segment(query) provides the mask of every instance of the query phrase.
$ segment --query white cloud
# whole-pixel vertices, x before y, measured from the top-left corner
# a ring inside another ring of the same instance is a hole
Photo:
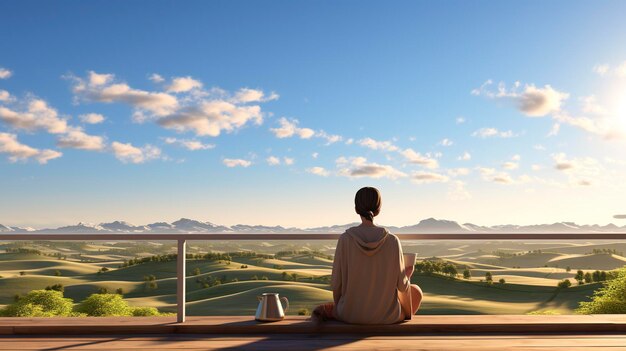
[[[493,82],[489,80],[478,88],[471,91],[473,95],[480,95],[495,99],[502,99],[513,102],[521,112],[530,117],[539,117],[548,115],[548,114],[560,111],[562,102],[568,98],[569,94],[555,90],[549,84],[542,87],[537,87],[533,84],[526,84],[520,91],[521,85],[518,81],[514,84],[512,89],[508,90],[504,83],[498,83],[497,92],[489,89]]]
[[[582,112],[587,114],[598,115],[605,115],[607,112],[606,108],[598,103],[598,101],[595,95],[591,95],[589,96],[584,96],[579,98],[582,106]]]
[[[321,130],[315,134],[315,137],[321,138],[326,140],[328,145],[341,141],[343,138],[339,135],[335,135],[329,134],[322,130]]]
[[[439,167],[438,161],[435,159],[419,153],[410,148],[408,148],[399,152],[411,163],[421,165],[427,168],[435,169]]]
[[[442,182],[446,182],[450,179],[445,175],[433,172],[418,171],[411,174],[411,178],[414,183],[420,184],[425,183]]]
[[[519,164],[516,162],[515,162],[510,161],[503,163],[502,167],[507,170],[514,170],[519,168]]]
[[[247,160],[241,159],[228,159],[228,158],[223,160],[223,164],[230,168],[237,167],[242,167],[246,168],[250,166],[252,162]]]
[[[554,162],[554,167],[556,170],[564,172],[569,177],[570,184],[581,185],[592,185],[591,179],[598,180],[606,173],[599,161],[591,157],[573,158],[568,157],[565,153],[557,153],[551,155]]]
[[[81,128],[72,127],[64,134],[58,137],[57,146],[64,148],[71,148],[85,150],[96,151],[103,150],[105,146],[104,138],[100,136],[95,136],[86,134]]]
[[[155,73],[151,75],[150,76],[148,79],[155,83],[161,83],[165,81],[165,79],[160,75]]]
[[[107,103],[125,103],[141,111],[147,111],[158,116],[162,116],[170,114],[176,110],[179,106],[179,102],[175,96],[166,93],[158,92],[150,92],[132,88],[128,85],[124,83],[114,83],[115,77],[113,74],[100,74],[90,71],[87,79],[72,76],[68,77],[74,82],[73,91],[77,96],[85,100]]]
[[[453,145],[453,141],[449,140],[451,139],[443,138],[445,139],[441,140],[440,145],[445,146],[449,146]]]
[[[546,149],[543,145],[539,144],[537,144],[533,146],[534,149],[538,151],[545,151]]]
[[[289,120],[289,119],[283,117],[278,120],[280,127],[270,129],[274,134],[278,138],[288,138],[292,137],[296,135],[303,139],[309,139],[315,135],[315,130],[308,128],[302,128],[298,127],[298,120],[294,119]]]
[[[471,154],[469,152],[465,151],[462,155],[457,158],[457,160],[466,161],[467,161],[471,159]]]
[[[203,85],[200,81],[196,80],[189,76],[185,77],[177,77],[173,78],[171,83],[166,89],[167,92],[174,93],[181,93],[190,91],[194,89],[201,89]]]
[[[366,147],[374,150],[395,151],[399,148],[389,141],[378,141],[368,137],[357,141],[358,144],[364,147]]]
[[[284,157],[283,160],[285,165],[293,165],[295,161],[294,158]]]
[[[92,124],[97,124],[101,123],[106,119],[103,115],[95,113],[90,113],[88,114],[84,114],[79,116],[79,118],[83,123]]]
[[[266,97],[263,91],[261,90],[245,88],[242,88],[234,95],[233,100],[236,103],[264,102],[268,101],[277,100],[280,96],[274,92],[271,92],[270,95]]]
[[[339,175],[354,178],[368,177],[377,179],[382,178],[395,179],[408,176],[407,174],[396,169],[391,166],[374,163],[368,163],[366,158],[360,157],[354,157],[349,160],[343,157],[341,157],[336,161],[341,167],[339,171]]]
[[[478,170],[484,180],[497,183],[506,184],[511,184],[515,183],[514,179],[506,172],[497,172],[495,169],[491,168],[478,167]]]
[[[12,71],[9,70],[4,68],[0,67],[0,79],[7,79],[11,77],[12,75]]]
[[[16,111],[0,105],[0,119],[14,128],[32,131],[41,129],[53,134],[58,134],[65,133],[68,128],[67,121],[59,116],[57,112],[54,108],[49,107],[45,101],[37,98],[30,98],[24,111]]]
[[[354,143],[354,139],[352,138],[350,138],[346,140],[345,144],[348,145],[352,145]]]
[[[191,139],[181,139],[170,137],[164,139],[165,143],[172,145],[178,145],[192,151],[202,150],[206,150],[215,148],[215,144],[205,144],[200,141]]]
[[[186,107],[172,114],[157,120],[158,125],[179,131],[192,131],[199,136],[219,136],[222,131],[231,132],[241,128],[248,123],[251,122],[258,125],[262,123],[263,117],[260,106],[257,105],[245,106],[236,105],[230,102],[222,100],[206,100],[196,105]]]
[[[111,145],[114,155],[121,161],[125,163],[129,163],[128,162],[137,164],[146,162],[150,160],[157,159],[161,157],[161,150],[154,146],[148,144],[141,148],[136,147],[129,143],[121,143],[114,141]]]
[[[459,116],[461,117],[457,117],[455,121],[457,125],[458,124],[462,124],[466,122],[466,121],[465,117]]]
[[[5,90],[0,90],[0,101],[5,102],[7,102],[11,100],[12,98],[9,92]]]
[[[482,128],[480,129],[475,131],[471,136],[485,138],[491,137],[508,138],[514,137],[515,135],[511,130],[503,131],[499,131],[498,129],[494,128]]]
[[[542,166],[537,164],[533,164],[532,166],[531,164],[531,169],[534,171],[538,171],[542,169]]]
[[[281,161],[278,157],[272,156],[271,156],[266,159],[267,163],[271,166],[280,165]]]
[[[608,64],[596,64],[592,69],[593,72],[599,74],[597,75],[604,76],[609,71],[610,67]]]
[[[317,159],[319,157],[319,153],[317,152],[315,152],[311,154],[312,158]]]
[[[5,153],[9,155],[9,160],[12,162],[16,162],[21,160],[34,159],[41,164],[45,164],[50,160],[61,157],[62,153],[57,151],[48,149],[40,150],[21,143],[17,140],[17,135],[8,133],[0,133],[0,153]]]
[[[447,171],[449,175],[453,177],[469,175],[470,171],[468,168],[453,168],[455,169],[450,169]]]
[[[306,169],[307,172],[313,174],[325,177],[329,175],[331,173],[324,168],[315,166],[317,167],[313,167]]]

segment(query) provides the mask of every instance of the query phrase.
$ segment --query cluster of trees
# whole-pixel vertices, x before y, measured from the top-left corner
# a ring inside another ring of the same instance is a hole
[[[576,311],[577,313],[586,314],[626,314],[626,268],[623,268],[615,272],[615,277],[612,279],[607,281],[603,287],[595,291],[590,302],[580,302],[579,307]]]
[[[455,277],[458,273],[457,269],[455,265],[451,263],[439,260],[423,260],[415,264],[415,271],[422,273],[435,273],[447,275],[451,277]]]
[[[156,276],[151,274],[149,275],[144,276],[145,285],[146,289],[153,290],[158,288],[158,285],[156,281]]]
[[[50,289],[51,290],[34,290],[23,296],[19,296],[14,303],[8,305],[0,311],[0,315],[10,317],[55,317],[60,316],[64,317],[71,316],[158,316],[163,314],[153,307],[132,307],[118,294],[92,294],[75,307],[72,299],[64,297],[62,291]]]
[[[308,255],[312,258],[313,258],[317,257],[326,259],[331,260],[333,259],[333,256],[321,252],[317,250],[283,250],[285,251],[280,251],[275,253],[274,257],[278,258],[287,256],[302,255]]]
[[[613,254],[623,256],[623,252],[619,252],[615,249],[612,249],[605,248],[601,249],[593,249],[591,253],[594,254],[608,254],[606,255]],[[588,254],[590,253],[585,253]]]
[[[584,283],[601,282],[609,280],[616,278],[618,273],[614,271],[601,271],[597,270],[591,273],[586,271],[586,273],[581,270],[578,270],[574,278],[578,283],[580,285],[584,284]]]

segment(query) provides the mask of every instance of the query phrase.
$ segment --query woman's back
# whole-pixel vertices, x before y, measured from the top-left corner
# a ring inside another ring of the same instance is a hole
[[[401,246],[397,237],[387,232],[385,228],[361,225],[347,230],[340,238],[338,242],[334,260],[331,286],[335,296],[339,296],[335,310],[337,318],[348,323],[363,324],[390,324],[404,320],[404,316],[398,297],[398,291],[407,291],[410,284],[404,272],[404,266]]]

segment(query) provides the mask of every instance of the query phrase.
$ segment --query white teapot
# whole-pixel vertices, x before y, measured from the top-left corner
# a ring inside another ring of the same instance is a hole
[[[255,316],[255,320],[265,322],[278,321],[283,320],[287,311],[289,307],[289,300],[285,297],[279,298],[279,293],[263,293],[262,296],[257,296],[259,303]],[[284,311],[281,301],[285,301],[285,306]]]

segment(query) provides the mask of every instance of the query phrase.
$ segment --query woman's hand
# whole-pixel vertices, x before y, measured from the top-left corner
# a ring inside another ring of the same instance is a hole
[[[405,267],[405,273],[407,277],[408,278],[410,279],[411,278],[414,271],[414,266],[412,265],[410,266]]]

